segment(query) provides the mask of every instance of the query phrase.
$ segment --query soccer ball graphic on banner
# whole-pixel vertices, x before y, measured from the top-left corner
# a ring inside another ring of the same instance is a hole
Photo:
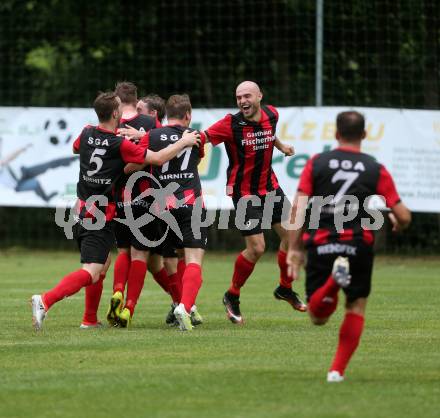
[[[49,119],[45,121],[44,126],[44,130],[47,135],[49,142],[53,145],[67,144],[72,140],[72,135],[67,128],[68,125],[65,119],[61,118],[57,119]]]

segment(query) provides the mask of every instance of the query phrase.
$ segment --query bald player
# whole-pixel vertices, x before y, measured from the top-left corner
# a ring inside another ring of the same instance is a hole
[[[226,192],[232,198],[236,212],[236,225],[244,238],[246,247],[238,256],[235,263],[231,285],[224,295],[223,302],[229,320],[235,324],[243,324],[243,319],[240,309],[240,291],[252,272],[257,262],[265,251],[265,243],[263,229],[271,226],[280,238],[278,261],[280,276],[279,286],[274,291],[275,298],[286,301],[295,309],[302,312],[306,311],[306,306],[292,289],[292,278],[287,275],[286,255],[288,247],[288,233],[281,225],[283,204],[289,204],[272,168],[272,158],[274,146],[287,156],[293,156],[294,148],[283,144],[276,138],[276,127],[279,115],[275,107],[268,105],[261,105],[263,95],[258,85],[251,81],[244,81],[236,87],[236,102],[240,112],[233,115],[228,114],[205,131],[207,139],[214,146],[224,142],[229,159]],[[264,210],[266,203],[268,207]]]

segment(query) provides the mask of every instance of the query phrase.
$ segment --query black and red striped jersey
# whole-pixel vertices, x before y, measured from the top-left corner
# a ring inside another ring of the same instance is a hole
[[[152,173],[163,189],[171,183],[175,182],[178,186],[177,190],[171,195],[166,198],[167,207],[170,208],[176,207],[178,200],[181,204],[193,205],[196,199],[202,195],[201,184],[198,171],[198,164],[204,155],[204,137],[202,134],[202,143],[198,149],[196,146],[185,148],[175,157],[161,166],[152,166]],[[193,131],[181,125],[170,125],[152,130],[147,134],[149,137],[149,149],[153,151],[158,152],[181,139],[182,135],[185,130]]]
[[[122,174],[116,186],[117,192],[116,194],[118,217],[122,218],[125,217],[124,212],[124,206],[134,201],[141,205],[142,202],[136,199],[142,192],[150,187],[149,179],[144,177],[137,180],[134,184],[131,193],[126,193],[126,188],[127,182],[130,176],[125,174]],[[151,116],[139,114],[131,118],[122,118],[120,122],[120,127],[127,127],[127,124],[143,133],[147,133],[152,129],[161,127],[160,122],[155,118]],[[147,166],[143,170],[151,173],[151,167]]]
[[[79,180],[77,186],[77,194],[79,201],[78,209],[80,218],[89,217],[93,217],[93,213],[85,211],[85,201],[92,196],[105,196],[108,200],[108,204],[106,208],[101,209],[106,215],[108,221],[114,217],[115,211],[115,185],[122,174],[125,164],[132,162],[140,164],[145,161],[146,147],[147,144],[143,138],[138,146],[119,136],[114,132],[106,130],[100,127],[87,125],[73,144],[74,151],[80,154],[80,169]]]
[[[361,240],[368,244],[374,244],[374,234],[367,228],[362,226],[362,219],[371,219],[371,215],[366,210],[368,197],[375,195],[380,195],[384,197],[386,206],[391,208],[398,203],[400,199],[393,180],[390,174],[385,167],[376,161],[373,157],[348,147],[341,147],[334,150],[315,155],[306,164],[300,178],[298,190],[315,199],[319,196],[330,201],[324,204],[320,212],[317,228],[311,228],[309,223],[303,238],[306,245],[319,245],[327,243]],[[337,210],[343,210],[345,215],[350,210],[357,214],[352,220],[344,222],[343,230],[338,232],[335,223],[335,214]],[[354,196],[359,202],[358,206],[349,205],[346,196]]]
[[[276,127],[278,120],[278,113],[274,106],[261,106],[261,118],[259,122],[253,122],[245,119],[242,113],[228,114],[205,131],[210,141],[215,146],[224,142],[229,161],[227,172],[227,182],[226,193],[230,196],[239,197],[251,195],[264,196],[269,192],[279,188],[278,180],[272,168],[272,158],[274,145],[276,137]]]
[[[128,125],[138,130],[143,133],[146,133],[152,129],[157,128],[162,126],[159,121],[155,118],[148,115],[138,114],[130,118],[122,118],[120,121],[120,128],[124,128]]]

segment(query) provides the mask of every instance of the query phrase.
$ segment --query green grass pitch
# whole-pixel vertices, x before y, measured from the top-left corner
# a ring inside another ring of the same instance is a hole
[[[334,352],[342,313],[342,305],[326,327],[313,327],[305,314],[294,312],[286,303],[274,300],[272,293],[277,281],[276,257],[266,253],[242,293],[241,304],[246,324],[239,328],[226,321],[221,299],[230,279],[234,255],[208,254],[204,268],[204,283],[197,304],[207,322],[192,333],[183,333],[167,327],[163,322],[169,307],[169,299],[148,275],[132,329],[79,330],[83,304],[83,292],[56,305],[50,312],[43,332],[35,333],[31,327],[31,313],[27,301],[31,294],[50,288],[65,274],[78,267],[78,255],[73,253],[18,253],[9,251],[0,254],[0,283],[3,317],[0,329],[0,417],[180,417],[223,418],[296,417],[318,418],[439,417],[440,411],[440,258],[415,259],[409,258],[377,258],[365,330],[360,346],[346,373],[346,381],[341,384],[325,383],[326,372]],[[111,288],[112,272],[105,281],[100,317],[104,319]],[[296,286],[303,296],[303,279]]]

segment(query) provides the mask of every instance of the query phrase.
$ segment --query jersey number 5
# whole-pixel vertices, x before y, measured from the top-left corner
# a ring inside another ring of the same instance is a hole
[[[333,176],[331,180],[333,184],[339,181],[344,181],[344,182],[338,191],[335,195],[332,201],[333,204],[337,204],[341,198],[342,198],[353,183],[359,176],[359,172],[341,170],[340,168]]]
[[[88,176],[92,176],[99,172],[103,165],[103,160],[98,156],[102,156],[105,154],[107,150],[105,149],[100,149],[96,148],[93,152],[90,159],[90,164],[95,163],[97,167],[93,170],[88,170],[87,173]]]

